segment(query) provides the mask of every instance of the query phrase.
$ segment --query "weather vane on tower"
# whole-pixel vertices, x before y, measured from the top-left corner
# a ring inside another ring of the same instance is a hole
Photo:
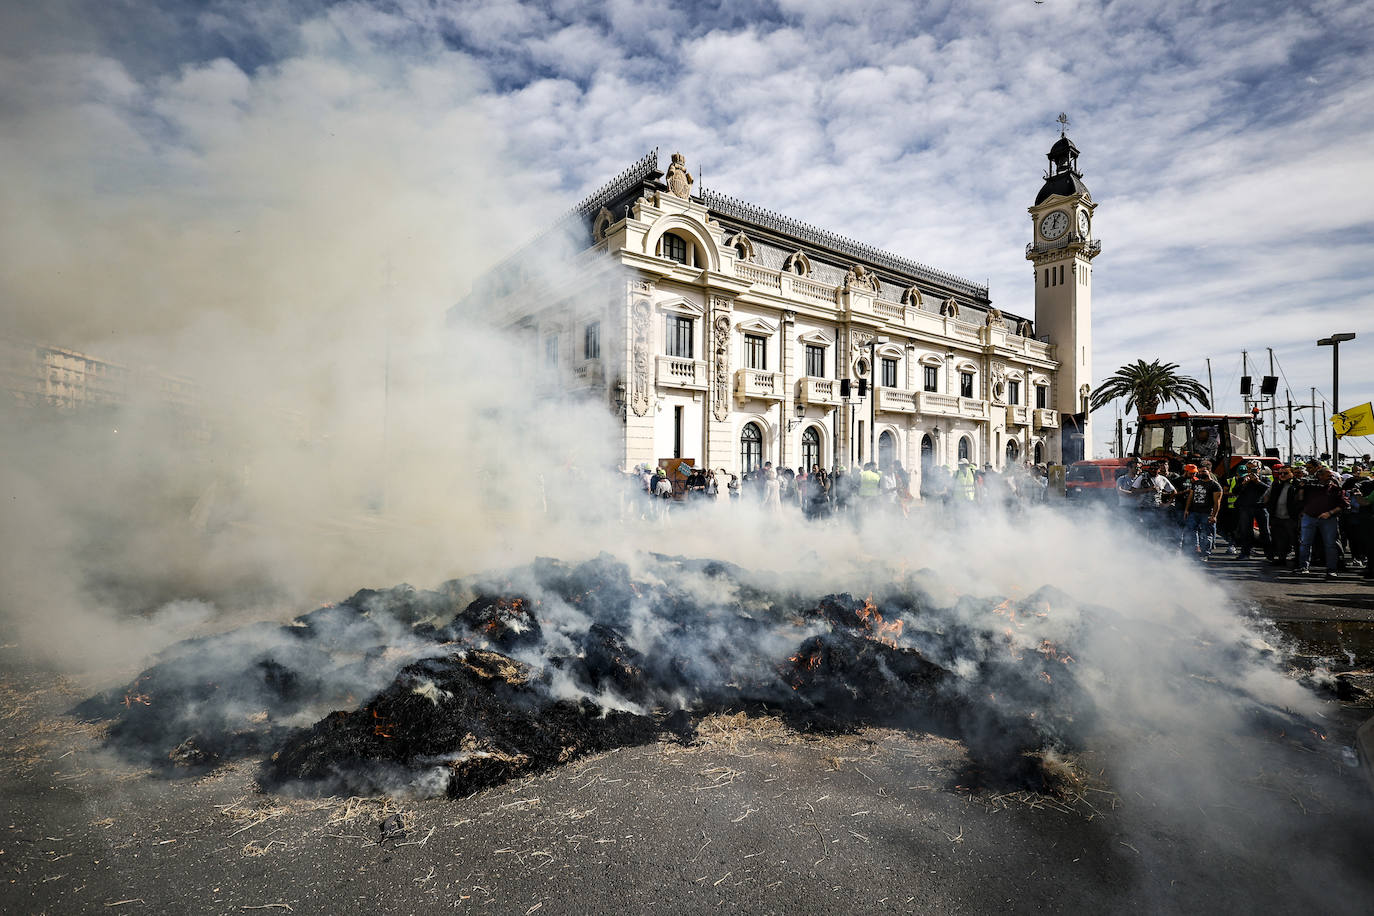
[[[1057,117],[1056,122],[1061,126],[1061,137],[1066,134],[1067,127],[1070,123],[1067,114],[1062,112]]]

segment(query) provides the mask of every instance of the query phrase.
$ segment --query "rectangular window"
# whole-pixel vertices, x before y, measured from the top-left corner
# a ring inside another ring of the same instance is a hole
[[[806,375],[812,377],[825,378],[825,348],[817,345],[806,345]]]
[[[766,338],[758,335],[745,335],[745,364],[746,368],[761,370],[766,370]]]
[[[684,407],[680,405],[674,406],[674,458],[682,458],[683,423]]]
[[[962,397],[970,398],[974,398],[974,373],[965,371],[960,373],[960,393]]]
[[[1021,384],[1019,380],[1008,380],[1008,403],[1012,405],[1019,405],[1021,400],[1020,393]]]
[[[1050,273],[1047,267],[1044,271],[1044,287],[1049,289],[1050,283]]]
[[[927,392],[937,392],[938,388],[938,367],[934,366],[924,366],[924,390]]]
[[[882,383],[883,387],[892,388],[898,387],[897,383],[898,369],[898,363],[897,359],[884,357],[882,360]]]
[[[1047,386],[1043,385],[1036,385],[1036,407],[1042,409],[1047,408]]]
[[[599,321],[586,324],[584,336],[584,359],[600,359],[600,326]]]
[[[667,355],[687,359],[693,358],[694,318],[674,315],[668,315],[665,338]]]
[[[556,368],[558,364],[558,336],[548,336],[545,341],[545,358],[547,366]]]
[[[669,259],[683,264],[687,264],[687,250],[686,241],[681,237],[671,233],[663,235],[663,256]]]

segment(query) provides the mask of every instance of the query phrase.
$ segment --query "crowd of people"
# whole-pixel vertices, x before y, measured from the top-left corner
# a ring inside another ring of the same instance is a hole
[[[1374,472],[1360,465],[1341,475],[1316,460],[1300,464],[1267,466],[1255,459],[1244,463],[1224,482],[1218,480],[1210,463],[1188,464],[1171,474],[1167,462],[1142,463],[1132,458],[1115,481],[1119,503],[1149,539],[1176,547],[1204,564],[1214,559],[1219,536],[1227,541],[1225,554],[1238,560],[1256,559],[1259,551],[1269,563],[1306,576],[1315,567],[1324,567],[1327,580],[1338,578],[1340,572],[1362,570],[1366,582],[1374,578]]]
[[[668,469],[640,465],[631,472],[634,490],[642,497],[640,516],[662,518],[674,507],[689,507],[723,499],[733,504],[757,506],[769,512],[798,511],[804,518],[813,520],[844,516],[856,522],[864,516],[884,512],[908,517],[916,500],[911,475],[898,460],[881,468],[871,461],[852,471],[840,465],[828,470],[819,466],[775,468],[770,461],[740,476],[723,469],[692,469],[678,472],[676,484]],[[999,504],[1012,510],[1026,502],[1041,502],[1046,498],[1048,475],[1044,465],[1012,465],[1000,473],[987,464],[980,469],[963,459],[955,469],[931,465],[920,481],[919,496],[923,502],[949,507],[980,503]]]
[[[1129,461],[1115,481],[1120,511],[1148,539],[1207,563],[1223,555],[1243,561],[1263,559],[1302,576],[1323,567],[1329,580],[1345,572],[1362,571],[1365,581],[1374,581],[1374,469],[1358,465],[1341,475],[1319,462],[1269,465],[1251,459],[1223,481],[1204,457],[1171,471],[1169,462]],[[854,522],[883,513],[907,517],[916,502],[957,510],[968,505],[998,505],[1011,510],[1047,499],[1048,474],[1044,465],[1011,465],[1002,471],[961,460],[956,468],[929,466],[914,494],[911,475],[898,460],[881,469],[871,462],[851,471],[845,467],[775,468],[771,462],[741,476],[722,469],[682,467],[672,479],[667,469],[642,465],[629,472],[631,510],[646,518],[666,519],[670,512],[720,501],[777,513],[793,511],[808,520],[844,518]]]

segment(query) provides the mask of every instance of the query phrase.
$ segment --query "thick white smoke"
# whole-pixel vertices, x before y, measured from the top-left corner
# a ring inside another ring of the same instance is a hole
[[[443,314],[475,276],[566,207],[547,179],[502,158],[501,124],[485,120],[473,92],[481,83],[462,56],[438,46],[419,48],[404,64],[374,51],[379,34],[342,33],[327,17],[298,28],[296,53],[250,74],[222,59],[169,74],[137,75],[100,53],[9,52],[0,62],[0,151],[10,179],[0,184],[0,296],[4,334],[187,376],[197,383],[208,439],[166,423],[157,401],[61,417],[7,406],[0,443],[0,626],[28,657],[71,671],[102,661],[131,671],[178,637],[253,619],[282,619],[367,586],[426,585],[553,556],[575,563],[605,551],[627,563],[648,552],[729,560],[769,590],[867,595],[929,568],[927,582],[951,619],[986,628],[987,599],[1029,596],[1047,585],[1066,593],[1044,624],[1077,653],[1077,674],[1098,708],[1092,737],[1120,791],[1146,794],[1168,813],[1143,818],[1133,846],[1148,848],[1153,819],[1183,830],[1213,830],[1245,782],[1274,762],[1251,737],[1257,708],[1319,718],[1322,706],[1284,674],[1221,589],[1181,560],[1136,542],[1118,521],[1048,510],[949,518],[932,511],[874,517],[859,528],[722,503],[659,521],[641,519],[638,500],[612,470],[615,421],[601,407],[533,399],[521,345],[480,324],[444,329]],[[625,632],[632,646],[652,651],[668,630],[663,618],[641,613]],[[703,605],[728,601],[716,579],[674,581]],[[551,601],[550,638],[580,623],[576,609]],[[935,643],[920,615],[907,616],[906,644]],[[609,692],[594,698],[607,707],[627,705]]]

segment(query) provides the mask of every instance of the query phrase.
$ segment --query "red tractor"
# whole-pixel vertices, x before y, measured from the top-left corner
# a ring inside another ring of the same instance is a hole
[[[1279,461],[1277,457],[1262,455],[1258,421],[1251,415],[1203,414],[1173,412],[1144,415],[1137,423],[1134,443],[1129,455],[1145,462],[1167,462],[1171,472],[1179,472],[1185,464],[1208,465],[1222,484],[1226,487],[1236,468],[1248,460],[1254,459],[1271,466]],[[1116,473],[1128,461],[1128,457],[1077,462],[1069,467],[1066,477],[1066,495],[1072,498],[1114,495]]]

